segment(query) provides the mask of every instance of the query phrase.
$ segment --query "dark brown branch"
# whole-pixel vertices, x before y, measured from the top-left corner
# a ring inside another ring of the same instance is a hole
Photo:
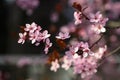
[[[104,35],[102,34],[100,38],[88,48],[92,49],[90,48],[94,47],[94,45],[95,45],[102,39]]]

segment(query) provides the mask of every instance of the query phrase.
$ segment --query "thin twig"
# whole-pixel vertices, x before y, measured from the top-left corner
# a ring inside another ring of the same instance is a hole
[[[114,50],[104,57],[108,57],[115,53],[119,50],[120,50],[120,46]]]
[[[105,27],[108,29],[116,29],[120,28],[120,26],[115,26],[117,27]]]
[[[113,52],[108,53],[108,56],[107,54],[104,58],[103,56],[102,62],[97,66],[99,66],[104,63],[106,58],[107,58],[118,51],[119,49],[120,51],[120,45],[119,47],[112,51]]]
[[[104,35],[102,34],[100,38],[94,43],[89,47],[90,49],[95,45],[102,39]]]

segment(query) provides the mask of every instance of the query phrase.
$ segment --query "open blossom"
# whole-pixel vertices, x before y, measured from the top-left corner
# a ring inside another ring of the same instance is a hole
[[[94,33],[98,34],[106,32],[105,26],[104,28],[101,24],[94,24],[91,26],[91,30],[95,32]]]
[[[39,31],[35,31],[34,33],[29,33],[30,38],[28,39],[32,41],[32,45],[33,44],[37,41],[37,39],[40,33]]]
[[[58,39],[62,39],[63,40],[71,37],[70,36],[69,34],[70,32],[68,28],[69,27],[64,26],[66,27],[63,27],[61,28],[59,33],[58,36],[55,37]]]
[[[72,61],[69,57],[68,59],[68,56],[64,56],[63,60],[62,69],[63,67],[66,71],[67,70],[71,67],[72,63]]]
[[[44,50],[47,55],[49,49],[52,45],[52,42],[51,44],[49,39],[50,38],[46,39],[45,49]]]
[[[76,42],[74,46],[74,44],[69,47],[71,48],[69,48],[72,53],[77,53],[82,56],[84,57],[88,57],[89,55],[93,55],[92,51],[89,49],[89,46],[87,42],[83,43],[85,42],[78,42],[77,44]],[[75,52],[72,52],[73,51]]]
[[[35,24],[34,22],[30,25],[31,24],[26,24],[26,28],[23,30],[28,31],[30,31],[28,32],[33,33],[37,28],[37,24]]]
[[[65,33],[67,32],[63,33],[61,31],[58,35],[57,37],[56,35],[56,38],[64,40],[65,39],[70,38],[70,37],[69,33]]]
[[[51,62],[51,66],[52,65],[50,69],[52,71],[56,72],[59,67],[60,69],[60,66],[57,59],[56,60]]]
[[[107,48],[106,44],[104,47],[100,47],[98,51],[95,53],[95,57],[98,59],[101,59],[107,49]]]
[[[18,43],[20,43],[24,44],[24,41],[25,43],[27,33],[25,31],[22,35],[22,33],[19,33],[20,39],[19,37]]]
[[[95,13],[97,14],[90,14],[90,22],[93,22],[98,23],[102,17],[102,13],[101,15],[100,12]]]
[[[43,31],[43,32],[40,37],[41,37],[41,39],[45,40],[46,39],[51,36],[50,35],[50,33],[49,35],[47,30]]]
[[[82,19],[81,13],[82,14],[81,12],[80,12],[74,12],[75,24],[77,25],[83,22],[82,21],[81,19]]]

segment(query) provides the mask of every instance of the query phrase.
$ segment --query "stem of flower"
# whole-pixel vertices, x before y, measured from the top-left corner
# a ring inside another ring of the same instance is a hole
[[[101,37],[94,43],[88,48],[92,49],[90,48],[94,47],[94,45],[98,43],[103,37],[105,35],[101,35]]]
[[[106,58],[107,58],[118,51],[119,49],[120,51],[120,45],[119,47],[112,51],[113,52],[107,53],[109,54],[105,56],[102,60],[102,62],[97,66],[99,66],[104,63]]]
[[[115,53],[119,50],[120,50],[120,46],[114,50],[107,55],[106,54],[105,58],[110,56]]]

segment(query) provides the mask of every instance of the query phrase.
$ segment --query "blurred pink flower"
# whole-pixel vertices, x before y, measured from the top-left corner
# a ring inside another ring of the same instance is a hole
[[[19,67],[23,67],[23,66],[31,64],[31,60],[29,58],[23,57],[25,58],[20,58],[17,63],[18,68]]]
[[[95,13],[97,14],[90,14],[90,22],[93,22],[98,23],[102,17],[102,13],[101,15],[100,12]]]
[[[65,69],[66,70],[67,70],[71,67],[72,61],[68,56],[64,56],[63,59],[63,63],[61,67]]]
[[[94,33],[98,34],[106,32],[106,29],[100,24],[93,24],[92,26],[91,24],[91,29]]]
[[[40,0],[16,0],[16,4],[22,9],[27,11],[25,12],[29,15],[31,15],[32,14],[34,9],[38,7],[40,2],[38,1]]]
[[[58,39],[62,39],[63,40],[69,38],[70,38],[69,32],[70,32],[68,27],[67,26],[63,26],[60,30],[59,34],[57,34],[59,35],[55,37]]]
[[[50,69],[52,71],[56,72],[59,67],[60,69],[60,66],[57,59],[54,61],[52,61],[51,65],[52,65]]]

